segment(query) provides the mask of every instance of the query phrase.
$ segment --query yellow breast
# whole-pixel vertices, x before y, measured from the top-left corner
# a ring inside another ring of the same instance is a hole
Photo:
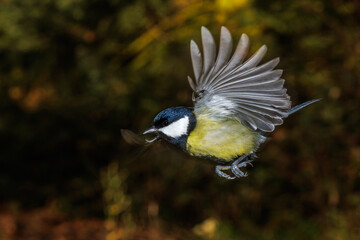
[[[190,134],[187,141],[187,150],[191,155],[198,156],[209,156],[228,161],[232,160],[237,157],[244,154],[250,154],[257,146],[259,139],[258,134],[242,125],[238,120],[210,120],[200,116],[197,119],[196,127]]]

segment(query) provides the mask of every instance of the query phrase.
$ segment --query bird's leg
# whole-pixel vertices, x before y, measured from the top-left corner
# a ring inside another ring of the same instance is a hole
[[[231,170],[234,175],[239,178],[242,177],[246,177],[247,175],[247,173],[240,170],[240,167],[246,167],[248,163],[249,164],[252,166],[251,162],[253,161],[251,159],[246,159],[249,155],[245,155],[240,157],[236,160],[235,160],[231,166]],[[244,158],[246,160],[244,162]]]
[[[231,179],[235,179],[235,177],[232,177],[222,171],[230,170],[233,167],[231,166],[225,166],[219,165],[217,166],[216,167],[216,172],[218,176],[231,180]]]
[[[252,163],[250,163],[254,160],[247,158],[250,156],[248,155],[243,155],[237,159],[230,165],[220,165],[216,166],[216,172],[218,176],[231,180],[237,178],[246,177],[247,175],[247,173],[240,170],[241,167],[246,167],[249,163],[252,167]],[[233,177],[223,172],[228,170],[231,170],[235,177]]]

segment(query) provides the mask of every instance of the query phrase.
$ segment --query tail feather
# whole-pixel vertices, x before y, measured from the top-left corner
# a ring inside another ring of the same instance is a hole
[[[320,101],[322,99],[313,99],[315,100],[311,100],[298,105],[294,107],[289,110],[288,109],[288,113],[287,111],[288,115],[292,114],[305,107],[313,103]]]

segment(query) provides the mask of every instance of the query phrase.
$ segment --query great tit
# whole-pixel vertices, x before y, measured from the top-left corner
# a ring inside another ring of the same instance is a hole
[[[285,80],[281,78],[282,70],[274,69],[279,62],[279,57],[263,64],[259,65],[267,50],[265,44],[253,55],[244,62],[249,48],[249,39],[246,34],[242,34],[235,51],[231,56],[233,44],[231,35],[228,29],[224,27],[221,28],[219,48],[216,56],[216,45],[213,37],[207,28],[201,27],[203,55],[193,39],[190,43],[190,51],[195,80],[188,76],[188,81],[193,91],[192,99],[194,103],[194,108],[180,106],[166,109],[157,114],[153,121],[152,127],[143,132],[143,134],[155,133],[156,137],[148,142],[162,139],[172,144],[193,156],[209,159],[218,163],[215,170],[218,175],[227,179],[232,179],[248,176],[240,168],[245,167],[253,161],[254,155],[260,144],[266,140],[266,135],[274,130],[276,125],[281,125],[285,117],[319,100],[312,100],[291,108],[290,97],[283,86]],[[231,170],[231,175],[223,171]]]

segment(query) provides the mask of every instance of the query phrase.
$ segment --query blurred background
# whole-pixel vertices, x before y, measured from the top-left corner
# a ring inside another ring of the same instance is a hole
[[[171,0],[126,1],[122,0],[0,0],[0,239],[62,239],[169,239],[359,239],[360,231],[360,34],[360,2],[339,0],[266,1],[254,0]],[[254,168],[248,168],[249,177],[235,181],[222,180],[215,174],[213,165],[190,157],[160,142],[147,149],[128,144],[121,138],[120,129],[124,128],[139,132],[148,127],[156,113],[165,108],[180,105],[191,106],[191,92],[186,77],[193,74],[190,60],[189,43],[192,38],[200,44],[200,26],[206,26],[213,33],[217,42],[222,24],[230,30],[236,43],[242,33],[249,34],[252,54],[264,43],[269,49],[264,61],[281,57],[279,68],[284,69],[285,84],[294,104],[319,97],[321,101],[291,116],[272,135],[272,139],[262,146]]]

